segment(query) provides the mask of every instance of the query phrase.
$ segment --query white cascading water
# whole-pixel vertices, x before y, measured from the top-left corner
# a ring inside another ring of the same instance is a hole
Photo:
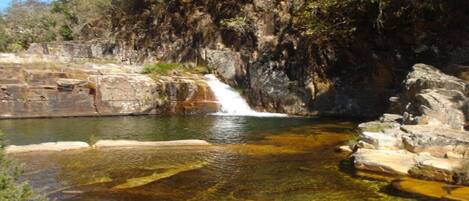
[[[215,115],[239,116],[245,116],[268,117],[284,117],[288,115],[284,114],[274,113],[269,113],[259,112],[252,110],[248,104],[238,92],[228,85],[222,82],[218,79],[212,74],[208,74],[210,75],[205,75],[206,79],[206,82],[213,92],[217,100],[221,106],[220,111]]]

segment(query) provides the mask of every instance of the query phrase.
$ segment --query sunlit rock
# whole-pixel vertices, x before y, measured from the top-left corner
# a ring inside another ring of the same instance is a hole
[[[408,171],[417,164],[415,159],[416,155],[406,151],[382,150],[362,149],[358,149],[353,155],[355,167],[358,169],[384,173],[402,175],[408,175]]]
[[[62,151],[72,150],[83,149],[87,149],[91,147],[86,143],[84,142],[54,142],[52,143],[46,143],[30,145],[18,146],[7,146],[5,150],[7,154],[23,153],[32,152],[55,151],[53,152]]]
[[[207,142],[202,140],[188,140],[170,141],[146,142],[142,141],[122,140],[99,140],[93,147],[100,148],[123,147],[157,147],[178,146],[207,146],[211,144]]]

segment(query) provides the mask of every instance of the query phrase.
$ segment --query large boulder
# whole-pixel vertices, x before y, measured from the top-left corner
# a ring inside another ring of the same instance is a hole
[[[244,64],[244,62],[242,61],[240,53],[227,50],[219,50],[205,49],[203,52],[202,57],[207,61],[209,70],[215,73],[221,77],[223,81],[224,81],[232,85],[238,85],[243,78],[246,74]]]
[[[432,66],[424,64],[416,64],[404,83],[404,92],[399,97],[393,98],[393,112],[404,113],[404,122],[410,124],[428,124],[440,126],[445,126],[454,129],[463,130],[467,122],[468,115],[467,111],[467,107],[469,91],[469,86],[468,82],[455,77],[444,74],[436,68]]]

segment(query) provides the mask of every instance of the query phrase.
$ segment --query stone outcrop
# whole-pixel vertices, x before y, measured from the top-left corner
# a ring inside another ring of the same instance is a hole
[[[468,179],[469,175],[469,132],[464,128],[467,123],[468,82],[445,74],[431,66],[423,64],[416,64],[404,83],[404,91],[396,97],[391,98],[392,106],[391,110],[397,114],[385,114],[379,121],[367,122],[359,125],[360,131],[359,140],[354,147],[355,152],[352,156],[356,168],[358,169],[392,174],[407,175],[423,179],[433,180],[455,184],[469,185]]]
[[[150,142],[139,141],[121,140],[100,140],[94,145],[92,145],[96,148],[111,148],[115,147],[119,148],[126,147],[160,147],[181,146],[207,146],[211,144],[203,140],[184,140],[172,141]]]
[[[51,59],[38,57],[33,60],[34,55],[26,55],[27,59],[15,55],[0,57],[0,72],[3,76],[0,80],[0,118],[52,117],[81,116],[126,115],[153,114],[202,114],[215,112],[219,109],[211,91],[200,75],[174,76],[170,77],[162,76],[151,77],[138,73],[139,66],[129,66],[121,64],[107,64],[62,62]]]
[[[469,82],[444,74],[434,67],[423,64],[417,64],[413,67],[413,71],[409,74],[404,84],[404,93],[397,97],[393,98],[393,112],[397,112],[404,115],[403,121],[407,124],[428,124],[446,126],[455,129],[461,130],[467,123],[469,116],[467,112],[469,89]]]
[[[207,146],[212,145],[204,140],[188,140],[166,141],[141,141],[119,140],[98,140],[95,144],[91,145],[85,142],[75,141],[77,142],[52,142],[37,144],[17,146],[18,145],[11,145],[6,147],[5,152],[8,154],[16,154],[36,152],[56,152],[76,150],[91,149],[106,149],[111,148],[115,149],[120,148],[146,148],[150,147],[154,148],[161,147],[173,147],[196,146]]]
[[[6,147],[5,152],[8,154],[29,153],[27,152],[55,152],[73,150],[87,149],[90,148],[89,144],[84,142],[52,142],[48,143],[44,143],[31,145],[17,146],[13,145]]]

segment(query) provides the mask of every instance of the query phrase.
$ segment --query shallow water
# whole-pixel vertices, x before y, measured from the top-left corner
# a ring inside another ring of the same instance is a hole
[[[0,121],[0,125],[11,144],[26,144],[50,141],[85,140],[93,135],[100,139],[167,140],[192,139],[202,139],[211,142],[213,146],[157,148],[139,148],[74,151],[58,153],[35,153],[11,155],[10,157],[23,164],[26,172],[23,179],[29,180],[34,187],[41,190],[52,198],[69,201],[137,201],[166,200],[170,201],[189,200],[199,201],[236,200],[260,200],[299,201],[322,200],[415,200],[415,198],[396,197],[389,194],[385,183],[365,180],[354,177],[339,168],[341,161],[345,156],[334,152],[334,147],[352,138],[354,123],[342,121],[334,121],[300,118],[269,118],[199,116],[195,117],[133,117],[12,120]]]

